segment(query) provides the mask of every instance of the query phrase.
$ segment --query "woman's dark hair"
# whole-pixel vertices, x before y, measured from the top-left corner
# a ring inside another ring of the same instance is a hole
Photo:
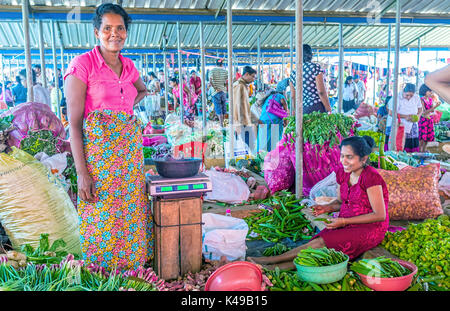
[[[345,81],[345,85],[350,85],[349,82],[349,81],[354,79],[353,78],[352,76],[347,76],[346,80]]]
[[[424,84],[423,83],[419,89],[419,94],[421,97],[425,96],[428,91],[432,91],[429,87]]]
[[[303,62],[311,62],[313,57],[313,52],[311,46],[307,44],[303,44]]]
[[[156,80],[157,78],[157,77],[155,73],[154,72],[150,72],[149,75],[155,78]]]
[[[170,78],[169,81],[170,82],[176,83],[178,86],[179,82],[177,78]]]
[[[369,136],[354,136],[344,139],[341,143],[340,148],[342,149],[343,146],[351,146],[353,150],[353,152],[361,158],[362,158],[371,154],[372,150],[375,146],[375,142],[373,138]]]
[[[272,91],[263,98],[262,103],[266,103],[265,102],[270,96],[280,93],[278,92],[274,90],[275,91]]]
[[[93,18],[93,25],[95,29],[99,30],[102,23],[102,19],[104,14],[111,13],[119,15],[123,18],[125,28],[128,32],[128,27],[132,20],[130,16],[127,13],[120,5],[109,3],[104,3],[102,4],[96,8],[95,14]]]
[[[403,92],[407,93],[410,92],[415,93],[416,89],[415,85],[411,83],[406,83],[405,87],[404,88]]]
[[[23,77],[27,78],[27,76],[26,69],[22,69],[19,73],[19,76],[23,76]],[[31,70],[32,77],[32,81],[34,85],[36,82],[36,74],[34,70]]]
[[[256,74],[258,72],[250,66],[246,66],[243,68],[243,72],[242,75],[245,75],[247,73],[250,75]]]

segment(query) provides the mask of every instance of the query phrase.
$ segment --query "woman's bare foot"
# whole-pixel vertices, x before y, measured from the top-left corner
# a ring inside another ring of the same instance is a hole
[[[295,267],[296,266],[292,263],[294,262],[282,262],[280,263],[268,265],[262,265],[263,268],[267,270],[274,270],[278,267],[281,270],[293,270]]]
[[[273,264],[278,262],[272,258],[274,256],[269,256],[271,257],[247,257],[247,261],[249,261],[256,264],[264,265],[268,265]]]

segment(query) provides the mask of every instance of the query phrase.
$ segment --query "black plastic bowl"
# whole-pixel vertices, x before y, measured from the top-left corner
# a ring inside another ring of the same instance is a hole
[[[194,176],[198,173],[200,165],[202,160],[198,158],[190,158],[186,159],[178,160],[173,159],[167,160],[154,160],[158,174],[163,177],[170,178],[182,178]]]

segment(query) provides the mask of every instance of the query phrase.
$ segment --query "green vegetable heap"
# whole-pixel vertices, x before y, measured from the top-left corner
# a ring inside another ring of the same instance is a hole
[[[45,152],[48,156],[52,156],[58,153],[57,144],[58,143],[57,138],[53,135],[51,131],[47,130],[41,130],[37,131],[29,131],[28,136],[21,141],[20,145],[20,149],[34,156],[40,152]]]
[[[143,153],[144,159],[151,159],[153,154],[156,152],[156,149],[152,147],[143,147]]]
[[[419,224],[410,224],[406,230],[398,231],[394,233],[388,232],[381,245],[391,253],[401,259],[412,262],[418,267],[418,275],[424,277],[435,277],[436,281],[430,284],[448,290],[450,289],[450,228],[450,221],[448,215],[442,215],[435,219],[429,219]]]
[[[288,271],[280,270],[278,267],[273,271],[266,270],[265,273],[273,285],[274,286],[269,287],[269,291],[372,291],[371,289],[364,285],[356,274],[351,271],[347,272],[343,279],[339,281],[327,284],[318,284],[311,282],[306,282],[299,279],[297,275],[296,271]]]
[[[268,205],[269,208],[253,214],[243,219],[247,222],[249,229],[249,233],[248,238],[251,240],[262,239],[267,242],[272,243],[276,243],[285,238],[291,238],[294,242],[298,240],[310,239],[315,231],[301,210],[305,207],[299,204],[299,202],[294,195],[286,191],[281,191],[276,193],[268,199],[262,201],[263,204]],[[256,237],[252,237],[252,232],[259,235]]]
[[[276,243],[274,246],[266,248],[263,253],[264,256],[274,256],[282,254],[290,250],[291,249],[281,243]]]
[[[314,249],[309,247],[308,249],[304,249],[299,252],[297,257],[294,259],[294,263],[302,266],[306,266],[315,267],[336,265],[337,264],[342,263],[348,260],[348,256],[342,252],[334,250],[336,249],[320,248]]]
[[[347,137],[351,135],[356,121],[351,117],[340,114],[332,114],[317,112],[313,112],[303,116],[303,135],[304,141],[313,145],[317,144],[322,145],[326,142],[330,142],[330,147],[340,143],[338,132],[344,137]],[[291,116],[287,117],[288,123],[284,131],[284,135],[292,134],[291,142],[292,142],[296,132],[295,117]]]
[[[364,275],[373,276],[371,277],[391,278],[405,276],[411,274],[411,271],[406,268],[397,262],[389,258],[383,256],[371,259],[362,259],[353,263],[350,268],[353,271]]]
[[[373,138],[376,146],[379,146],[381,141],[384,140],[384,134],[382,133],[369,130],[364,131],[362,130],[357,130],[357,135],[362,137],[363,136],[369,136]]]
[[[27,261],[30,261],[36,263],[43,263],[47,264],[52,263],[57,263],[61,262],[62,258],[68,254],[65,250],[57,250],[66,246],[66,242],[61,239],[56,239],[50,247],[48,236],[49,238],[49,234],[41,234],[40,237],[39,246],[35,249],[29,244],[22,245],[21,250],[27,257]]]

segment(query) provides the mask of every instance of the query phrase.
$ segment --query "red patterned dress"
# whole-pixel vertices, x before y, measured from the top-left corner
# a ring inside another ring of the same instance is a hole
[[[340,218],[348,218],[370,213],[373,211],[368,198],[367,189],[373,186],[381,185],[382,189],[386,212],[386,217],[384,221],[364,224],[352,224],[336,229],[324,229],[312,238],[322,237],[327,248],[332,248],[343,252],[349,256],[351,260],[356,258],[363,253],[375,247],[380,244],[384,237],[389,225],[388,208],[388,190],[385,182],[375,168],[367,166],[362,172],[356,184],[352,186],[349,185],[350,173],[346,173],[341,166],[336,172],[336,179],[340,187],[340,192],[342,203],[339,214]]]

